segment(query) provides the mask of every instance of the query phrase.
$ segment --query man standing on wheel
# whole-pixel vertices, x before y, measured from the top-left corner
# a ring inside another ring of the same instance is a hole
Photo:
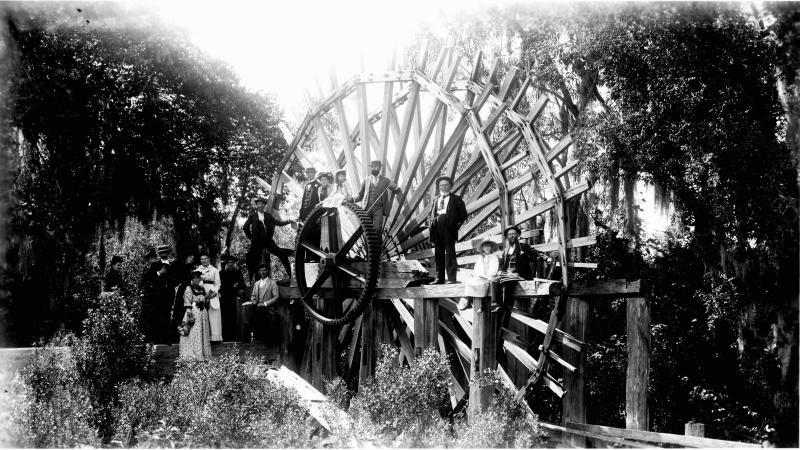
[[[375,160],[370,163],[370,176],[363,180],[358,194],[354,199],[355,202],[366,201],[364,207],[372,218],[373,225],[380,240],[382,237],[382,232],[385,217],[390,214],[391,204],[388,193],[389,190],[396,194],[400,190],[397,185],[381,174],[382,163],[378,160]]]
[[[432,212],[430,219],[430,239],[435,247],[434,252],[437,276],[431,284],[445,284],[445,274],[449,284],[457,283],[456,277],[458,268],[455,247],[458,237],[458,230],[467,217],[466,205],[459,196],[450,192],[453,183],[451,178],[447,176],[442,176],[437,179],[437,186],[439,190],[439,194],[434,200]]]

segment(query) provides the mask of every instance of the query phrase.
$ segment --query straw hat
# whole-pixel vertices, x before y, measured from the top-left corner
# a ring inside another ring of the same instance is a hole
[[[497,250],[500,245],[489,238],[484,238],[473,242],[473,246],[475,250],[482,253],[482,249],[485,244],[491,245],[491,253]]]

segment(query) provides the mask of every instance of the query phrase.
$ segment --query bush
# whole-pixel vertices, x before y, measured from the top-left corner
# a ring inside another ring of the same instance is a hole
[[[308,422],[309,412],[296,392],[268,379],[268,370],[257,358],[248,358],[241,364],[235,351],[207,362],[179,362],[176,374],[171,383],[130,383],[122,389],[117,419],[116,439],[126,446],[165,447],[176,446],[237,448],[254,447],[308,447],[312,429]]]
[[[74,359],[68,349],[58,345],[68,343],[70,336],[65,339],[56,339],[48,346],[36,349],[30,363],[23,368],[15,379],[8,399],[11,413],[7,423],[7,439],[12,446],[46,448],[88,446],[98,446],[100,442],[98,432],[94,424],[94,409],[89,392],[81,383]]]
[[[102,293],[93,302],[84,323],[83,337],[77,338],[70,334],[63,337],[55,337],[43,347],[36,350],[30,363],[20,371],[11,394],[12,410],[10,423],[12,438],[21,446],[50,447],[96,444],[98,432],[103,442],[109,442],[114,430],[115,409],[119,404],[119,386],[135,378],[151,375],[153,348],[146,345],[138,326],[138,302],[127,300],[116,293]]]
[[[488,371],[471,382],[482,385],[493,384],[497,387],[491,403],[487,409],[472,420],[467,423],[463,421],[457,422],[455,426],[456,447],[473,448],[506,447],[529,448],[541,443],[543,434],[539,426],[538,417],[521,401],[515,400],[515,393],[501,383],[496,371]]]
[[[145,344],[144,338],[139,329],[139,301],[128,301],[115,292],[100,293],[84,322],[84,334],[72,347],[73,355],[81,384],[88,390],[94,407],[95,415],[94,420],[106,442],[113,432],[114,408],[118,406],[119,385],[137,377],[147,377],[153,366],[154,348]]]
[[[397,349],[385,345],[376,367],[375,376],[367,381],[360,392],[350,402],[349,414],[351,420],[348,426],[334,430],[334,439],[341,445],[349,446],[362,440],[381,445],[424,447],[442,446],[452,439],[449,424],[443,417],[449,410],[449,377],[447,359],[432,349],[427,349],[410,366],[397,366]]]

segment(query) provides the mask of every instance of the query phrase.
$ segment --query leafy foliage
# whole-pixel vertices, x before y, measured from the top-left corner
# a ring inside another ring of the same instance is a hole
[[[11,410],[9,421],[3,424],[9,446],[47,448],[88,446],[98,446],[101,441],[94,420],[94,408],[89,391],[81,382],[74,359],[68,349],[60,346],[69,342],[69,337],[62,340],[54,340],[49,346],[36,349],[30,363],[22,370],[14,381],[6,406]]]
[[[2,125],[13,139],[9,171],[13,178],[11,227],[6,235],[10,243],[7,303],[22,295],[42,304],[57,304],[85,256],[108,229],[121,232],[130,216],[145,224],[163,215],[172,219],[175,243],[180,254],[197,251],[200,246],[213,252],[219,249],[218,235],[223,219],[246,212],[244,200],[253,190],[252,175],[270,176],[285,144],[277,126],[282,114],[270,96],[246,89],[227,65],[199,51],[184,35],[169,28],[141,8],[126,9],[123,5],[98,4],[78,10],[69,5],[17,5],[2,8],[2,20],[8,25],[11,60],[7,87],[13,101]]]
[[[294,391],[269,379],[267,367],[256,358],[248,358],[241,364],[235,351],[207,362],[179,362],[178,369],[171,382],[147,384],[131,383],[122,388],[122,405],[118,412],[117,438],[124,444],[150,448],[173,446],[225,448],[282,447],[307,447],[312,430],[308,420],[308,409]]]

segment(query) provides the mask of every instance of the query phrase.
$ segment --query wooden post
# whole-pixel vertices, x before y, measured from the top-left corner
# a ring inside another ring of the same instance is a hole
[[[496,353],[497,347],[495,326],[497,315],[490,312],[491,296],[482,298],[475,298],[473,302],[474,314],[473,322],[472,353],[469,394],[469,415],[470,421],[487,408],[491,401],[495,388],[494,384],[479,386],[476,380],[486,369],[493,370],[497,367],[497,360]]]
[[[359,392],[366,382],[374,373],[376,360],[375,359],[375,352],[376,354],[374,333],[375,329],[375,321],[373,317],[375,302],[370,302],[362,315],[361,342],[361,355],[359,369]]]
[[[705,437],[705,426],[703,423],[693,422],[689,422],[685,424],[685,435],[688,436],[701,437]]]
[[[429,347],[437,348],[438,344],[439,314],[439,298],[426,298],[424,299],[414,298],[414,336],[415,356],[419,356],[424,348]]]
[[[563,422],[586,423],[586,408],[584,400],[584,395],[586,360],[585,351],[577,352],[563,345],[564,359],[576,368],[575,372],[564,371],[564,385],[565,393],[562,401],[563,409]],[[566,303],[564,326],[564,331],[581,341],[585,341],[589,305],[587,301],[579,298],[569,297]],[[568,435],[565,444],[570,446],[582,448],[586,447],[586,438],[582,436]]]
[[[627,362],[626,397],[626,428],[649,431],[649,420],[647,399],[648,395],[650,359],[650,308],[649,299],[645,297],[637,297],[627,299]]]
[[[317,389],[323,392],[325,380],[333,379],[337,375],[336,356],[336,346],[338,335],[338,327],[324,327],[319,321],[315,321],[311,330],[311,384]],[[328,217],[326,226],[321,227],[321,242],[327,242],[330,251],[335,252],[339,245],[339,231],[338,215],[334,214]],[[319,298],[316,302],[317,307],[327,315],[335,315],[342,307],[336,300]]]

